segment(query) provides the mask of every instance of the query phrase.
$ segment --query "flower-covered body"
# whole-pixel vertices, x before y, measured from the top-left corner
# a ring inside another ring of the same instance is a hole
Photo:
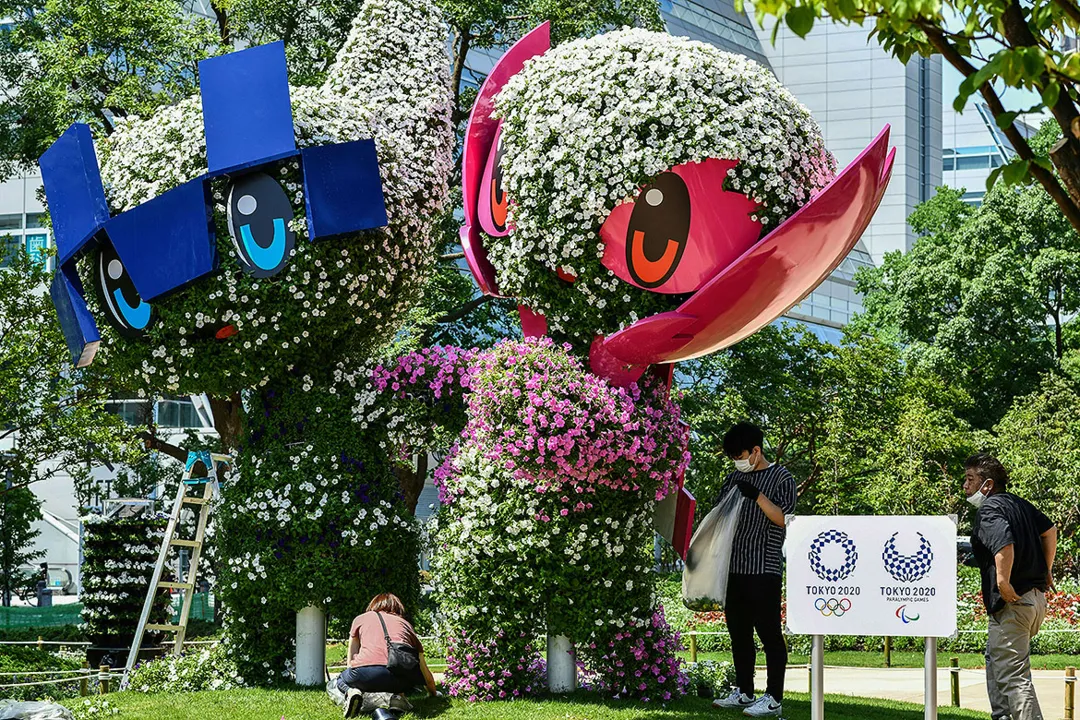
[[[445,399],[465,397],[465,414],[439,417],[458,418],[463,425],[442,427],[444,444],[456,429],[458,440],[434,475],[442,506],[430,529],[433,574],[449,636],[448,679],[451,694],[473,700],[512,698],[541,691],[545,686],[535,638],[539,631],[573,638],[585,671],[604,677],[593,684],[606,692],[664,701],[680,693],[683,683],[674,651],[677,641],[654,616],[652,550],[654,502],[675,491],[688,462],[686,429],[660,377],[624,388],[616,387],[588,372],[580,359],[548,339],[502,342],[489,351],[464,353],[444,347],[405,357],[392,369],[376,368],[372,380],[377,396],[358,393],[357,421],[378,420],[387,401],[411,422],[425,415],[407,411],[407,402],[424,409],[436,394]]]

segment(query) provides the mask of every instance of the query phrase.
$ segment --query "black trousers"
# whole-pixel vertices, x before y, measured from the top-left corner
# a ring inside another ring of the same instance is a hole
[[[746,575],[732,574],[729,578],[725,610],[738,688],[749,696],[755,695],[754,680],[756,652],[754,640],[755,629],[766,654],[767,671],[767,692],[778,702],[782,701],[788,653],[781,625],[781,577],[772,575]]]

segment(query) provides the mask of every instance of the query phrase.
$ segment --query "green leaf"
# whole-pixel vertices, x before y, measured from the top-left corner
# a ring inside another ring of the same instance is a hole
[[[1001,173],[1003,168],[999,167],[993,169],[987,178],[986,183],[986,189],[988,193],[993,187]]]
[[[815,13],[812,7],[805,5],[801,5],[795,7],[788,11],[785,17],[787,24],[792,31],[801,38],[805,38],[812,28],[815,20]]]
[[[1041,94],[1043,102],[1047,107],[1053,107],[1057,102],[1059,98],[1061,87],[1059,83],[1055,81],[1051,81],[1043,90]]]
[[[1019,114],[1019,112],[1013,111],[1008,111],[995,116],[995,122],[1000,129],[1004,130],[1012,126]]]
[[[1018,183],[1025,179],[1029,171],[1030,163],[1029,161],[1014,160],[1014,161],[1002,167],[1002,177],[1007,186]]]

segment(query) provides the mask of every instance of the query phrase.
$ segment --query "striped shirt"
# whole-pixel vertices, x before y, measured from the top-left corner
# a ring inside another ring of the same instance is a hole
[[[786,534],[786,528],[774,524],[754,501],[745,500],[742,505],[739,523],[734,538],[729,572],[735,574],[782,575],[783,559],[782,548]],[[785,467],[773,463],[768,468],[748,473],[735,471],[728,475],[715,504],[720,502],[729,492],[739,493],[737,483],[742,480],[751,483],[787,515],[793,512],[796,504],[797,490],[793,476]]]

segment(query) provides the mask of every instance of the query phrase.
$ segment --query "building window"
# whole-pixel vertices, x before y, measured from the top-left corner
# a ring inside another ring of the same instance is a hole
[[[21,237],[15,237],[9,235],[5,236],[0,236],[0,268],[10,267],[13,256],[21,246]]]
[[[163,400],[158,403],[158,412],[157,423],[158,427],[181,428],[197,428],[202,427],[202,422],[191,401],[186,399],[181,400],[175,399]]]
[[[31,229],[43,228],[43,213],[28,213],[26,216],[26,228]]]
[[[119,416],[127,425],[138,426],[146,425],[151,416],[149,402],[144,399],[114,399],[105,403],[105,411]]]
[[[970,171],[987,170],[1001,166],[1005,162],[999,150],[993,146],[977,146],[953,149],[949,148],[943,151],[943,171]]]
[[[21,214],[0,214],[0,230],[22,229],[22,218]]]

